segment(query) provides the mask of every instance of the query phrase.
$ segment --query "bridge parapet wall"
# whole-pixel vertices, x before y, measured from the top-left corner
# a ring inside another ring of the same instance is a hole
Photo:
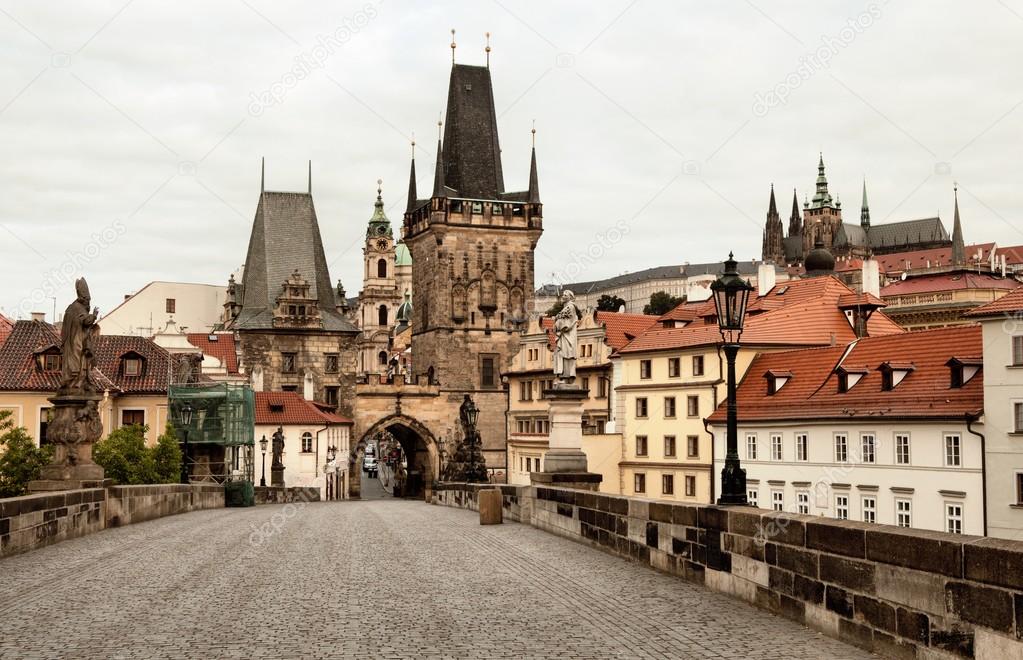
[[[704,585],[888,658],[933,658],[974,657],[980,660],[1023,657],[1023,542],[957,535],[741,507],[678,504],[566,489],[501,485],[505,518],[522,522]],[[477,491],[489,485],[440,483],[434,491],[433,503],[478,510]]]

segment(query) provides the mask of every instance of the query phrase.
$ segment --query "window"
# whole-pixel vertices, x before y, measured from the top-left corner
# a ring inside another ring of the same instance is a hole
[[[636,455],[639,456],[644,457],[648,455],[648,441],[647,436],[643,435],[638,435],[635,440],[636,446]]]
[[[897,433],[895,436],[895,463],[901,465],[910,465],[910,435],[902,433]]]
[[[673,358],[668,358],[668,376],[672,378],[680,376],[680,358],[675,357]]]
[[[864,496],[861,501],[862,517],[864,522],[872,523],[876,523],[876,498],[873,496]]]
[[[663,474],[662,477],[662,494],[668,495],[673,494],[674,480],[673,475],[669,474]]]
[[[746,438],[747,454],[746,458],[749,460],[757,460],[757,436],[753,433],[747,433]]]
[[[325,354],[325,362],[324,371],[327,373],[337,373],[339,370],[339,354]]]
[[[676,398],[673,396],[669,397],[664,397],[664,417],[668,418],[672,418],[676,417]]]
[[[282,389],[283,392],[297,392],[297,385],[283,385],[281,389]]]
[[[380,258],[377,262],[377,278],[387,278],[387,262],[385,258]]]
[[[808,461],[808,435],[805,433],[798,433],[795,435],[796,455],[796,461]]]
[[[646,418],[648,410],[647,409],[647,399],[644,397],[639,397],[635,399],[636,411],[636,417],[641,418]]]
[[[313,450],[313,438],[312,433],[307,431],[302,434],[301,439],[301,451],[304,453],[311,453]]]
[[[53,408],[48,407],[40,409],[39,425],[38,444],[41,447],[51,444],[47,437],[48,424],[52,421],[53,413]]]
[[[704,357],[701,355],[697,356],[692,356],[692,370],[694,376],[700,376],[704,375]]]
[[[141,360],[136,358],[126,358],[124,361],[124,376],[138,376],[141,372]]]
[[[951,467],[957,467],[961,466],[961,437],[957,434],[946,434],[944,437],[945,451],[945,465]]]
[[[590,389],[590,382],[588,377],[583,377],[585,378],[581,378],[580,388],[584,391],[588,393]]]
[[[497,388],[497,379],[496,358],[493,356],[480,356],[480,369],[481,387],[486,388]]]
[[[641,473],[634,474],[634,492],[638,494],[646,492],[645,474]]]
[[[676,456],[676,437],[672,435],[665,435],[664,438],[664,457],[672,458]]]
[[[52,354],[47,354],[41,357],[44,371],[52,372],[61,370],[61,355],[57,353]]]
[[[482,202],[471,202],[471,213],[476,215],[482,214],[483,210],[483,206]]]
[[[377,356],[378,366],[386,366],[388,361],[388,356],[386,351],[380,351]]]
[[[141,426],[145,424],[145,410],[122,410],[121,417],[121,426],[128,426],[137,425]]]
[[[945,503],[946,523],[946,532],[954,534],[963,534],[963,506],[959,503]]]
[[[875,437],[873,434],[861,434],[861,441],[862,454],[861,458],[863,463],[875,463],[876,454],[875,450],[876,446]]]
[[[580,348],[581,348],[580,357],[593,357],[593,344],[582,344]]]
[[[339,404],[339,386],[327,386],[324,388],[325,402],[330,406],[336,408]]]
[[[696,487],[696,480],[695,476],[685,476],[685,496],[693,497],[697,494],[695,493]]]
[[[388,326],[388,310],[387,306],[383,304],[378,307],[378,325],[383,326]]]
[[[835,450],[835,461],[841,463],[848,462],[848,451],[847,436],[844,434],[837,434],[834,436]]]
[[[844,494],[837,494],[835,497],[835,518],[841,520],[847,520],[849,517],[849,496]]]
[[[1014,432],[1019,433],[1023,433],[1023,402],[1016,402],[1013,404],[1014,408]]]
[[[889,369],[883,369],[882,372],[882,391],[890,391],[894,388],[893,376],[893,372]]]
[[[296,353],[282,353],[282,373],[294,373],[296,370]]]
[[[810,497],[808,491],[802,490],[796,492],[797,506],[797,513],[802,514],[809,514],[810,511],[809,506]]]
[[[532,381],[520,381],[519,386],[519,401],[532,401]]]
[[[640,379],[651,379],[651,360],[645,359],[640,361]]]
[[[771,494],[772,496],[772,509],[776,511],[784,511],[784,492],[780,490],[772,490]]]
[[[690,417],[695,417],[699,416],[699,400],[698,396],[694,395],[688,395],[687,398],[687,415]]]
[[[167,298],[165,301],[165,313],[172,314],[176,313],[176,300],[172,298]]]
[[[699,455],[699,440],[698,436],[694,435],[689,435],[687,438],[687,456],[690,458],[697,458]]]
[[[902,527],[912,527],[912,509],[910,499],[895,499],[896,509],[896,525]]]
[[[758,489],[754,488],[749,488],[751,489],[747,489],[747,500],[749,505],[754,507],[758,507]]]
[[[1023,366],[1023,335],[1012,337],[1012,366]]]
[[[598,387],[597,398],[607,398],[608,394],[608,381],[607,377],[600,376],[602,377],[598,377]]]
[[[1023,505],[1023,472],[1016,474],[1016,499],[1018,505]]]
[[[783,448],[783,439],[781,434],[771,434],[771,456],[772,460],[778,461],[782,460]]]

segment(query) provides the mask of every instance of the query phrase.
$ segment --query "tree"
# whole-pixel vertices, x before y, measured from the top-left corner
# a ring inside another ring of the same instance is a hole
[[[649,304],[645,306],[643,312],[644,314],[660,316],[670,311],[683,302],[683,299],[674,297],[664,291],[658,291],[651,295]]]
[[[159,483],[176,483],[180,478],[181,473],[182,453],[172,425],[168,423],[165,428],[165,432],[159,436],[156,446],[151,449],[155,465],[156,476]]]
[[[151,484],[158,483],[156,466],[153,454],[145,445],[145,435],[148,431],[148,426],[132,425],[113,430],[107,437],[95,444],[93,454],[94,461],[105,469],[105,477],[113,480],[120,485]]]
[[[28,483],[39,478],[40,470],[51,461],[53,448],[49,446],[39,448],[24,428],[20,427],[15,428],[10,419],[12,413],[8,410],[0,410],[0,473],[0,498],[14,497],[26,494]]]
[[[618,296],[607,294],[602,294],[598,300],[596,307],[598,311],[612,312],[616,312],[623,308],[626,304],[625,300]]]
[[[546,312],[546,316],[551,317],[555,317],[563,308],[565,304],[563,300],[559,298],[554,303]]]

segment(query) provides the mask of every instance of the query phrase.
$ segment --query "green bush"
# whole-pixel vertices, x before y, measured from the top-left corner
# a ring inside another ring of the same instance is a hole
[[[106,477],[121,485],[176,483],[180,477],[182,455],[172,428],[169,424],[154,447],[147,447],[145,438],[149,426],[133,425],[116,429],[94,446],[93,455],[95,462],[104,468]]]
[[[15,428],[10,420],[11,410],[0,410],[0,498],[13,497],[26,494],[28,482],[39,478],[40,471],[52,458],[53,448],[49,446],[39,448],[23,427]]]
[[[172,425],[168,423],[165,428],[165,432],[159,436],[156,446],[151,449],[155,465],[157,483],[175,483],[180,480],[181,466],[183,455],[179,445]]]

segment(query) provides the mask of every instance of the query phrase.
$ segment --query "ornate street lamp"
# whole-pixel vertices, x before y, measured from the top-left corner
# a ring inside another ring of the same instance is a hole
[[[261,449],[262,457],[262,472],[261,476],[260,487],[266,487],[265,474],[265,459],[268,446],[268,441],[264,433],[259,443]]]
[[[737,272],[737,264],[731,252],[725,264],[725,272],[711,284],[719,328],[727,361],[727,447],[724,467],[721,476],[721,495],[717,501],[718,505],[747,505],[746,471],[741,468],[738,452],[735,363],[744,322],[749,295],[753,288],[748,281],[744,281]]]
[[[464,405],[464,409],[466,420],[470,429],[476,429],[479,413],[479,409],[470,397]]]
[[[336,446],[328,446],[326,453],[326,462],[324,468],[328,501],[336,499],[336,478],[338,470],[337,465],[332,465],[337,455],[337,450]]]
[[[179,409],[179,421],[183,431],[183,455],[181,469],[181,483],[186,484],[190,483],[189,448],[189,429],[192,418],[193,410],[190,404],[187,403]]]

